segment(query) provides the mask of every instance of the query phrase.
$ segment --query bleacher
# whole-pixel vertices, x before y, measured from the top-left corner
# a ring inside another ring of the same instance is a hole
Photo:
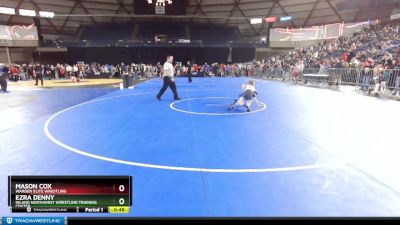
[[[165,35],[169,38],[174,39],[185,38],[185,35],[184,24],[180,23],[143,23],[139,25],[139,30],[137,35],[140,40],[154,40],[155,35]]]
[[[238,37],[237,39],[234,29],[235,28],[227,27],[203,25],[192,25],[190,31],[190,35],[191,39],[198,40],[202,40],[204,44],[217,44],[233,42],[237,41]]]
[[[82,28],[84,29],[82,33],[81,38],[83,40],[105,40],[109,41],[114,40],[128,40],[132,37],[133,27],[130,25],[107,25],[103,26],[89,26]]]

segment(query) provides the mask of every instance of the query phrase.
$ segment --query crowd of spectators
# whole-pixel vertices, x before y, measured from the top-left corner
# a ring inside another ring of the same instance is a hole
[[[98,63],[84,64],[79,63],[73,64],[61,64],[59,63],[55,65],[35,63],[37,64],[22,64],[6,65],[0,64],[0,71],[7,75],[9,81],[15,82],[33,79],[38,72],[42,74],[44,78],[48,80],[55,79],[68,79],[71,77],[77,77],[84,78],[88,77],[93,78],[104,76],[111,78],[118,77],[125,74],[132,75],[136,77],[153,78],[151,77],[159,76],[161,71],[161,64],[159,61],[156,65],[148,64],[134,64],[136,63],[127,64],[121,63],[116,65],[108,64],[96,64]],[[196,76],[208,77],[211,76],[232,76],[251,75],[253,70],[253,65],[248,63],[224,64],[213,63],[213,64],[204,63],[203,65],[193,64],[187,64],[177,63],[175,66],[176,76],[185,76],[189,71]],[[39,64],[40,66],[39,72],[35,67]]]
[[[331,75],[329,71],[334,71],[341,74],[335,82],[340,83],[340,77],[348,76],[351,70],[358,72],[352,73],[353,77],[348,78],[349,83],[360,83],[362,91],[371,92],[370,86],[374,86],[373,92],[387,92],[389,87],[393,88],[392,94],[400,95],[400,24],[377,24],[364,29],[349,36],[343,36],[336,39],[326,40],[314,45],[294,49],[289,51],[274,55],[263,60],[252,62],[252,70],[260,71],[264,74],[272,69],[284,78],[297,80],[304,71],[311,71],[315,73],[326,74]]]
[[[94,78],[102,76],[106,76],[110,78],[119,77],[124,74],[133,74],[137,76],[144,76],[149,78],[157,75],[157,66],[142,64],[134,64],[134,63],[126,65],[123,62],[117,65],[105,64],[99,64],[95,63],[89,64],[78,63],[74,64],[63,64],[59,63],[55,65],[45,64],[40,64],[39,62],[35,64],[28,64],[0,65],[0,72],[7,75],[9,81],[16,82],[35,78],[37,73],[41,73],[46,80],[57,79],[68,79],[72,77],[84,78],[88,77],[92,77]],[[40,65],[40,68],[35,66]]]
[[[384,57],[390,57],[390,60],[395,62],[391,62],[385,66],[391,69],[399,67],[400,63],[399,47],[400,45],[400,32],[399,34],[400,25],[390,25],[377,24],[364,29],[349,36],[343,36],[336,39],[329,40],[325,40],[317,44],[305,47],[298,48],[285,52],[280,53],[265,60],[264,64],[268,67],[293,67],[298,63],[304,64],[304,68],[360,68],[366,65],[369,66],[373,60],[373,65],[383,63]]]
[[[400,24],[377,24],[364,29],[349,36],[343,36],[336,39],[326,40],[314,45],[292,49],[266,58],[262,60],[243,63],[216,63],[199,65],[188,62],[188,64],[176,63],[175,67],[177,76],[183,76],[190,73],[196,76],[206,77],[211,76],[258,76],[268,74],[272,69],[276,76],[284,79],[298,81],[304,71],[310,69],[317,73],[327,73],[331,69],[345,69],[358,71],[356,80],[350,80],[350,83],[360,83],[362,91],[371,91],[370,87],[375,86],[375,91],[387,91],[390,86],[393,90],[393,94],[400,95]],[[136,63],[127,64],[121,63],[117,65],[90,63],[92,64],[78,64],[71,64],[41,65],[41,73],[45,79],[65,79],[73,78],[73,82],[79,82],[79,78],[114,77],[120,77],[124,75],[131,75],[136,78],[143,77],[148,78],[160,76],[162,66],[160,62],[155,65]],[[36,72],[35,65],[23,64],[10,66],[0,65],[0,73],[7,74],[10,81],[28,80],[34,78]],[[340,71],[341,76],[348,72]],[[335,80],[340,84],[340,79]]]

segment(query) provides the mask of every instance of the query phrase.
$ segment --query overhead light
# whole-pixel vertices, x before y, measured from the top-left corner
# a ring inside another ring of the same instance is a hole
[[[277,17],[269,17],[265,18],[266,23],[267,22],[270,23],[277,21]]]
[[[15,15],[15,9],[13,8],[4,7],[0,7],[0,13],[3,14]]]
[[[262,36],[261,41],[265,42],[266,41],[266,37],[263,37]]]
[[[171,4],[174,2],[171,0],[155,0],[156,7],[157,6],[165,6],[167,2],[167,4]],[[152,4],[153,2],[153,0],[147,0],[148,4]]]
[[[55,14],[54,12],[44,11],[39,11],[39,16],[42,17],[49,18],[53,18]]]
[[[253,24],[261,24],[262,22],[262,18],[252,18],[251,20],[250,18],[250,23]]]
[[[284,22],[282,21],[288,21],[292,20],[292,16],[282,16],[280,17],[280,21]]]
[[[22,16],[28,16],[35,17],[36,15],[36,14],[35,10],[19,9],[19,14]]]

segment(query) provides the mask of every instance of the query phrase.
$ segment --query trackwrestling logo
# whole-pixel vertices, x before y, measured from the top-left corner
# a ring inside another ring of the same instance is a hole
[[[11,224],[16,225],[21,224],[26,225],[45,224],[60,225],[64,225],[64,218],[62,217],[4,217],[3,216],[2,221],[4,225],[6,224],[11,225]]]

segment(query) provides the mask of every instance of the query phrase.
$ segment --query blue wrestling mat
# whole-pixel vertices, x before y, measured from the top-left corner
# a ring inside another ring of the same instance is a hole
[[[248,82],[247,78],[195,78],[193,83],[187,83],[185,78],[177,79],[177,88],[182,100],[174,101],[171,91],[167,90],[160,102],[155,97],[162,84],[161,79],[153,79],[137,85],[134,89],[113,91],[87,100],[55,107],[52,101],[67,102],[62,90],[57,92],[58,97],[42,103],[42,107],[51,106],[36,119],[0,132],[1,184],[0,211],[2,215],[10,214],[7,205],[7,175],[133,175],[133,205],[129,216],[400,216],[400,178],[398,129],[400,125],[400,103],[393,101],[385,101],[363,96],[261,80],[256,80],[260,105],[253,103],[251,112],[246,112],[245,108],[228,109],[230,105],[241,92],[241,84]],[[40,90],[31,95],[44,95]],[[91,88],[85,88],[85,92],[91,93]],[[33,110],[40,105],[32,105]]]

